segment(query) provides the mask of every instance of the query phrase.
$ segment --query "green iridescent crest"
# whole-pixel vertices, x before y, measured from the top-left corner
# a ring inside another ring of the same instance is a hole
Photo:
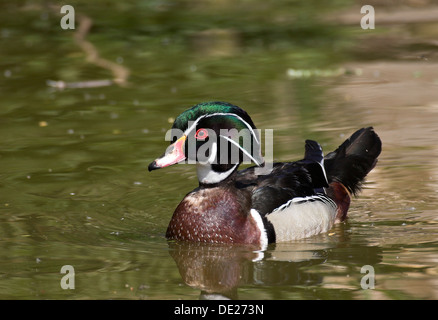
[[[211,102],[206,102],[198,104],[180,114],[176,119],[173,124],[172,128],[176,128],[185,131],[188,127],[189,121],[193,122],[203,116],[218,114],[232,114],[236,115],[241,118],[246,122],[255,130],[255,126],[252,121],[248,114],[242,109],[230,103],[217,101]],[[235,126],[235,128],[239,129],[243,128],[236,117],[226,116],[226,120],[233,122]]]
[[[242,151],[244,156],[248,157],[253,161],[259,165],[263,162],[261,155],[261,150],[259,133],[249,115],[242,109],[230,103],[214,101],[216,102],[206,102],[198,104],[191,108],[185,111],[177,117],[171,129],[181,133],[184,133],[188,138],[188,144],[196,135],[197,130],[203,128],[211,130],[210,137],[214,136],[222,154],[224,152],[223,143],[229,143],[237,147]],[[203,143],[214,143],[210,138],[204,142],[196,141],[197,145],[196,150],[198,150]],[[172,143],[181,135],[175,134]]]

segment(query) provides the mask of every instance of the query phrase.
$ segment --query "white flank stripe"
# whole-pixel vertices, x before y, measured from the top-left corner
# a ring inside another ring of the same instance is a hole
[[[329,184],[328,181],[324,165],[324,157],[322,157],[322,158],[319,164],[320,164],[321,168],[322,168],[322,172],[323,172],[326,183]],[[323,151],[321,146],[318,142],[319,149],[321,152],[323,156]]]
[[[280,242],[306,238],[321,233],[326,232],[334,225],[337,209],[336,204],[330,199],[322,195],[314,195],[314,196],[294,198],[278,208],[266,216],[267,220],[273,224],[276,236],[276,242]]]
[[[310,196],[302,197],[297,197],[293,198],[284,204],[277,208],[273,210],[272,214],[273,213],[277,211],[280,211],[288,207],[293,203],[302,203],[310,201],[321,201],[330,205],[336,208],[336,205],[334,201],[327,197],[323,195],[317,195],[319,194]]]
[[[255,221],[259,229],[261,234],[260,238],[261,250],[262,251],[266,250],[266,249],[268,245],[268,239],[266,231],[261,216],[257,210],[253,209],[250,210],[251,215]]]
[[[325,169],[324,164],[324,160],[323,158],[320,164],[321,167],[324,175],[325,180],[328,186],[328,184],[329,184]]]

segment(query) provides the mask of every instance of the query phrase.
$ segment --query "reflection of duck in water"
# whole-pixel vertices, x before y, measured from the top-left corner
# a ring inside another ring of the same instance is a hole
[[[254,245],[240,245],[180,242],[169,241],[169,253],[175,261],[182,279],[186,284],[194,289],[201,290],[200,299],[239,299],[239,288],[259,288],[265,292],[264,298],[271,297],[277,299],[289,299],[291,293],[300,294],[296,287],[319,287],[325,280],[325,275],[334,276],[329,266],[322,272],[318,272],[318,265],[328,263],[335,266],[341,262],[352,266],[342,274],[338,274],[341,279],[340,286],[345,279],[356,283],[360,289],[360,266],[378,264],[381,260],[382,249],[377,246],[351,243],[348,239],[349,233],[344,231],[344,226],[340,225],[335,236],[325,236],[288,242],[272,244],[263,252],[254,251]],[[356,273],[357,281],[353,280]]]
[[[258,261],[264,254],[250,250],[257,249],[246,245],[212,244],[185,242],[169,242],[169,252],[176,263],[183,281],[191,287],[201,290],[201,299],[238,299],[237,289],[242,286],[249,285],[313,285],[321,282],[321,276],[300,270],[300,266],[318,264],[324,261],[327,255],[325,250],[329,247],[315,244],[294,243],[292,248],[287,244],[277,244],[278,248],[273,249],[266,252],[266,260]]]
[[[343,221],[346,217],[350,202],[350,195],[358,192],[362,181],[376,163],[381,150],[381,141],[371,127],[358,130],[337,149],[324,157],[320,145],[314,141],[306,140],[304,159],[296,162],[274,163],[268,173],[261,170],[266,167],[261,154],[260,137],[249,115],[239,107],[223,102],[210,102],[199,104],[184,112],[176,118],[172,128],[175,137],[163,156],[149,164],[149,170],[158,169],[184,161],[196,163],[199,183],[199,187],[187,194],[175,210],[166,233],[166,238],[194,242],[250,244],[265,248],[268,243],[286,241],[308,237],[329,230],[335,222]],[[244,159],[250,159],[258,165],[239,171],[237,169]]]

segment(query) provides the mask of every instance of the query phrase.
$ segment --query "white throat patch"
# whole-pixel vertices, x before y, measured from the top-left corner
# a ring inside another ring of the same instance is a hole
[[[196,168],[197,166],[197,173],[198,179],[200,183],[209,184],[219,183],[220,182],[230,176],[239,164],[235,164],[230,170],[223,172],[216,172],[212,169],[211,164],[205,164],[197,163]]]

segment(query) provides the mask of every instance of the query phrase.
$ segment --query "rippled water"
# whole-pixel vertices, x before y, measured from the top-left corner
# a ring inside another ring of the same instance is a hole
[[[236,299],[436,299],[438,295],[437,141],[438,125],[438,63],[435,51],[436,22],[422,19],[436,7],[416,7],[409,11],[410,23],[404,23],[399,8],[375,7],[385,13],[397,11],[399,21],[388,22],[374,31],[361,31],[359,24],[347,22],[360,10],[345,0],[314,15],[316,3],[279,1],[277,5],[221,2],[221,6],[191,2],[128,2],[124,4],[76,1],[76,12],[89,17],[94,25],[82,39],[93,44],[101,58],[112,63],[103,65],[89,56],[76,35],[83,20],[78,19],[76,31],[60,29],[58,9],[37,4],[0,4],[0,137],[0,299],[200,299],[213,293]],[[193,167],[180,165],[150,173],[146,169],[148,164],[165,150],[164,134],[179,113],[200,101],[226,100],[246,109],[259,129],[274,129],[274,158],[285,161],[302,158],[304,139],[318,139],[326,152],[335,148],[357,128],[372,125],[383,140],[383,152],[360,197],[353,201],[347,222],[322,235],[295,242],[272,245],[264,252],[254,252],[252,248],[168,243],[163,235],[174,209],[185,194],[198,185]],[[63,265],[75,267],[75,290],[61,288]],[[376,288],[364,290],[361,286],[364,265],[374,267]],[[110,81],[118,76],[123,79],[110,86],[92,87],[92,80]],[[56,88],[49,80],[85,86],[80,88]]]

